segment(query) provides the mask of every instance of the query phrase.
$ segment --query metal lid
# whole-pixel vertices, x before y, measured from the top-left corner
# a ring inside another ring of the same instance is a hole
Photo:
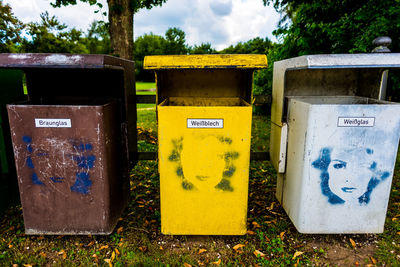
[[[155,70],[168,69],[258,69],[267,67],[267,59],[266,55],[250,54],[234,54],[236,55],[224,54],[220,55],[215,54],[211,55],[178,55],[156,56],[146,56],[144,60],[144,69],[151,69]]]

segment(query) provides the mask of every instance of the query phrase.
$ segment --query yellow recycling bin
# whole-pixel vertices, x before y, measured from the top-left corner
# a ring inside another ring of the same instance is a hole
[[[184,55],[180,56],[146,56],[143,68],[155,70],[156,76],[159,149],[159,157],[161,216],[161,228],[163,234],[184,235],[241,235],[246,233],[247,205],[252,111],[251,105],[253,73],[255,69],[267,67],[266,55]]]

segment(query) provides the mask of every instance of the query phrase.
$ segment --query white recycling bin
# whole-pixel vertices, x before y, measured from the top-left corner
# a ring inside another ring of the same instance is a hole
[[[329,55],[305,56],[275,63],[273,98],[271,120],[271,160],[278,172],[276,196],[299,232],[304,233],[383,233],[400,136],[400,104],[378,99],[382,90],[381,81],[382,73],[387,68],[400,67],[400,54],[366,54],[364,55]]]
[[[400,105],[359,97],[304,97],[288,98],[288,134],[287,161],[286,178],[282,197],[290,217],[300,232],[311,233],[378,233],[383,231],[400,134]]]

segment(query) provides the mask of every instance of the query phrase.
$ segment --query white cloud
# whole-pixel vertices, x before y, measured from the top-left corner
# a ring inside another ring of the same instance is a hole
[[[74,27],[81,30],[86,31],[93,20],[107,20],[107,17],[102,16],[100,12],[96,14],[93,12],[99,9],[94,6],[90,6],[89,4],[78,1],[78,5],[58,8],[54,8],[49,4],[56,1],[51,0],[4,0],[3,2],[10,5],[14,14],[17,18],[25,23],[32,22],[39,22],[41,13],[48,11],[51,16],[55,15],[61,23],[67,24],[70,28]],[[107,11],[106,5],[101,11]],[[102,0],[104,4],[107,0]]]
[[[163,36],[169,27],[180,27],[186,34],[186,40],[189,45],[199,45],[203,43],[211,43],[212,47],[220,50],[241,41],[247,41],[256,37],[268,38],[277,41],[271,32],[276,28],[280,15],[270,6],[264,7],[261,0],[169,0],[161,7],[155,7],[150,10],[144,9],[135,14],[134,23],[134,31],[135,37],[151,32]],[[93,20],[103,20],[107,21],[107,17],[102,16],[100,12],[96,14],[94,12],[97,8],[78,1],[78,5],[59,8],[54,8],[49,5],[55,0],[6,0],[2,2],[10,4],[16,17],[25,22],[40,21],[39,14],[47,10],[51,16],[55,15],[61,22],[73,27],[86,31]],[[104,5],[102,11],[108,11],[106,0],[101,0]]]
[[[279,18],[279,14],[270,6],[263,6],[262,0],[169,0],[161,7],[155,7],[150,10],[140,10],[135,16],[135,36],[139,36],[151,32],[158,35],[164,35],[165,31],[170,27],[180,27],[186,34],[186,39],[189,45],[198,45],[202,43],[211,43],[213,47],[219,50],[235,44],[240,41],[247,41],[256,37],[268,38],[274,41],[277,41],[271,32],[276,28]]]

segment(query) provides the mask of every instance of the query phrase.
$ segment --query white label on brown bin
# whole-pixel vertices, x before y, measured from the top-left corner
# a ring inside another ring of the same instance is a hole
[[[338,127],[374,127],[375,122],[375,118],[373,117],[339,117],[338,120]]]
[[[187,128],[223,128],[223,123],[224,123],[223,119],[187,119]]]
[[[71,119],[35,119],[35,125],[36,127],[53,128],[71,128]]]

